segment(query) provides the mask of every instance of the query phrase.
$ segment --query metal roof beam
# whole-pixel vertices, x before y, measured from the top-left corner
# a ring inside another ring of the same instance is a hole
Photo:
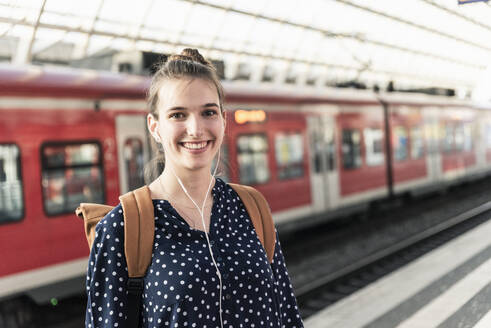
[[[245,11],[208,3],[197,0],[180,0],[209,7],[223,10],[228,12],[232,12],[245,15],[259,19],[264,19],[270,21],[300,28],[306,30],[318,32],[328,37],[334,37],[354,39],[359,41],[364,42],[378,46],[400,51],[412,54],[440,60],[481,70],[485,69],[486,65],[480,65],[473,62],[466,61],[419,50],[404,47],[380,41],[367,39],[358,34],[340,33],[334,32],[324,29],[317,28],[307,25],[290,22],[280,19],[263,15],[251,13]],[[40,24],[43,26],[51,25],[53,29],[67,29],[68,31],[72,31],[89,34],[104,35],[102,31],[98,31],[98,33],[91,32],[93,28],[89,31],[78,29],[76,28],[64,27],[52,24]],[[0,17],[0,22],[32,26],[32,25],[22,20],[18,20]],[[114,23],[119,23],[123,24],[123,22],[111,21],[99,18],[94,20],[94,24],[96,20],[106,21]],[[204,45],[204,48],[211,49],[209,45]],[[133,37],[125,37],[128,39],[133,40]],[[138,38],[138,40],[143,40],[142,38]],[[53,11],[45,11],[50,13]]]
[[[190,18],[189,18],[191,13],[196,7],[195,5],[199,2],[197,1],[187,1],[191,3],[191,5],[184,19],[184,22],[181,29],[178,31],[176,39],[176,43],[178,44],[182,43],[181,40],[186,26],[189,22]]]
[[[80,57],[82,58],[87,56],[88,51],[90,43],[91,36],[92,36],[94,32],[95,26],[99,18],[102,8],[104,4],[104,0],[100,0],[99,5],[93,20],[92,19],[90,30],[86,37],[86,39],[81,49],[81,52]]]
[[[247,51],[243,51],[213,47],[212,50],[239,55],[246,55],[259,58],[299,63],[337,69],[358,71],[359,67],[335,64],[317,61],[305,60],[282,56],[264,55],[260,53],[256,53]],[[389,75],[395,77],[408,77],[427,82],[429,76],[425,75],[419,75],[412,73],[405,73],[389,71],[368,69],[367,72],[371,72]],[[81,28],[74,28],[70,27],[44,23],[39,23],[39,27],[48,29],[61,30],[69,32],[85,33],[89,33],[89,30],[85,30]],[[169,42],[168,40],[143,37],[139,40],[170,45],[176,47],[199,47],[199,45],[173,42]],[[93,34],[96,35],[117,38],[130,39],[131,41],[132,36],[125,34],[120,34],[93,29]],[[9,18],[0,18],[0,22],[31,26],[33,25],[23,20],[17,20]],[[461,81],[457,84],[455,80],[449,80],[441,79],[439,80],[449,85],[462,85],[465,83]],[[466,84],[469,88],[472,85]]]
[[[484,69],[485,66],[456,59],[451,57],[443,56],[427,52],[400,46],[380,41],[368,39],[359,34],[343,33],[333,32],[325,29],[317,28],[308,25],[296,23],[273,17],[247,12],[247,11],[230,8],[197,0],[181,0],[184,1],[191,2],[197,4],[236,13],[256,18],[268,20],[273,22],[287,25],[321,33],[327,37],[339,37],[353,39],[383,47],[389,48],[421,56],[428,57],[462,65],[480,69]],[[479,47],[491,52],[491,48],[487,48],[476,45]],[[335,0],[339,2],[343,0]],[[389,18],[394,18],[389,16]]]
[[[148,18],[149,14],[150,14],[155,2],[155,0],[150,0],[145,10],[145,12],[141,20],[138,25],[133,38],[132,37],[132,41],[133,47],[136,47],[136,43],[139,39],[140,37],[142,28],[145,27],[145,23]]]
[[[348,0],[336,0],[337,2],[354,7],[355,8],[363,10],[395,21],[432,33],[436,34],[440,36],[472,46],[483,50],[491,52],[491,48],[484,46],[474,42],[463,39],[435,29],[406,20],[400,17],[393,16],[386,13],[369,8],[352,2]]]
[[[41,24],[40,20],[44,10],[47,0],[43,0],[42,4],[37,16],[36,21],[34,25],[28,24],[27,25],[33,28],[29,36],[25,39],[21,38],[17,49],[15,57],[13,59],[14,64],[23,64],[31,62],[33,45],[35,40],[37,31]]]
[[[444,11],[462,19],[472,23],[478,26],[488,30],[491,31],[491,26],[478,21],[467,16],[450,9],[437,3],[433,0],[419,0],[426,3]],[[489,3],[488,6],[491,6]]]
[[[221,28],[217,29],[220,31],[223,27],[224,29],[224,23],[226,20],[226,16],[229,11],[230,11],[232,4],[228,4],[230,5],[226,7],[225,8],[223,12],[223,18],[221,22]],[[215,43],[216,42],[218,38],[218,34],[216,32],[209,44],[204,48],[207,50],[209,50],[213,48]]]

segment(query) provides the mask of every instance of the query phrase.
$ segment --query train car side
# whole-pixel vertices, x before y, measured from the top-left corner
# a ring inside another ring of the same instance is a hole
[[[230,181],[252,185],[264,193],[271,206],[274,219],[281,229],[295,229],[365,208],[373,202],[389,197],[432,190],[489,173],[491,166],[491,115],[481,108],[474,108],[467,103],[439,97],[437,101],[412,95],[376,95],[368,91],[320,90],[224,84],[227,94],[227,134],[222,153],[225,163],[224,178]],[[3,117],[0,123],[0,221],[0,255],[3,260],[0,269],[0,298],[29,292],[41,286],[50,286],[84,274],[88,252],[81,221],[76,220],[73,210],[79,202],[117,204],[119,195],[143,184],[143,165],[150,159],[152,152],[148,143],[145,119],[144,89],[148,86],[148,79],[117,74],[75,71],[53,72],[36,69],[0,68],[0,111]]]

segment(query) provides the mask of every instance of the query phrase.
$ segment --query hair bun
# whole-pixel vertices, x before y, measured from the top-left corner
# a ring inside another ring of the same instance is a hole
[[[168,61],[179,60],[194,61],[204,65],[207,66],[213,67],[211,63],[202,56],[197,49],[189,48],[185,48],[181,53],[177,55],[172,55],[168,60]]]

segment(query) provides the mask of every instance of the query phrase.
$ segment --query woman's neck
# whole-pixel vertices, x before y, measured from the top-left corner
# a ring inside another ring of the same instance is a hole
[[[162,190],[166,194],[176,201],[185,204],[192,204],[188,197],[179,183],[176,175],[177,175],[186,189],[189,195],[201,209],[204,199],[209,187],[212,177],[209,170],[201,170],[201,172],[192,172],[188,173],[178,172],[174,173],[170,167],[166,167],[158,179]],[[209,194],[207,200],[210,201],[212,197]],[[211,183],[210,191],[213,186],[214,179]]]

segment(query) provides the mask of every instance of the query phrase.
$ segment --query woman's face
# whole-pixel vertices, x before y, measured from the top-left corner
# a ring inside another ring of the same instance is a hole
[[[195,171],[205,168],[210,171],[212,161],[222,142],[224,134],[225,121],[220,109],[218,93],[214,84],[206,80],[195,78],[197,79],[182,79],[165,81],[159,91],[158,111],[159,117],[158,123],[149,117],[148,121],[150,130],[154,135],[159,135],[165,152],[166,166],[171,165],[177,171],[184,169]]]

